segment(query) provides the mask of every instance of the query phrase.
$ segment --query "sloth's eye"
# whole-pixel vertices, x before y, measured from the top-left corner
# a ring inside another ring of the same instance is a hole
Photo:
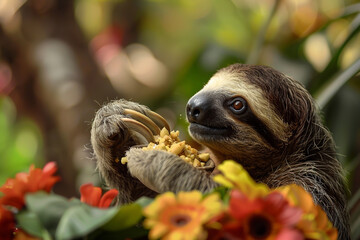
[[[232,104],[232,107],[236,110],[241,110],[244,106],[242,101],[238,100],[236,101]]]
[[[246,108],[246,103],[245,99],[244,99],[240,97],[235,97],[237,98],[232,99],[229,104],[230,110],[236,114],[240,114],[244,112],[245,112]]]

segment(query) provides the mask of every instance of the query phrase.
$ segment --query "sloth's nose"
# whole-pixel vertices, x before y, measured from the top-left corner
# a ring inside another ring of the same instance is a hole
[[[193,121],[194,123],[198,123],[203,121],[206,115],[206,113],[210,106],[211,105],[206,94],[195,94],[188,102],[186,108],[186,112],[188,120],[191,124]]]

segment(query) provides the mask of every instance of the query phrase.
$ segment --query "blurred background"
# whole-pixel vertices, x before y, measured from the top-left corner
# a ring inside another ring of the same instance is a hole
[[[0,184],[20,171],[26,171],[31,164],[41,168],[47,161],[57,161],[62,181],[56,186],[55,191],[65,196],[78,196],[78,187],[85,182],[100,182],[90,150],[90,127],[96,110],[111,99],[124,98],[145,104],[168,119],[171,125],[182,133],[182,138],[188,138],[184,110],[187,100],[202,87],[217,69],[236,62],[268,65],[302,82],[316,99],[323,112],[324,122],[333,133],[338,149],[339,157],[347,172],[348,185],[351,190],[349,196],[354,236],[359,236],[360,222],[358,206],[360,178],[360,2],[353,0],[181,0],[0,0]]]

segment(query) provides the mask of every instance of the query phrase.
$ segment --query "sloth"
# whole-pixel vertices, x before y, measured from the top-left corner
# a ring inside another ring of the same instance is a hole
[[[346,199],[347,191],[344,182],[342,167],[336,156],[334,143],[330,133],[323,125],[314,100],[301,84],[287,76],[269,67],[243,64],[234,64],[217,71],[204,87],[189,100],[186,107],[186,113],[189,124],[189,134],[197,142],[203,146],[204,151],[209,153],[216,166],[226,159],[233,159],[242,165],[257,182],[265,183],[272,188],[290,184],[297,184],[313,195],[315,202],[322,207],[339,233],[339,239],[349,239],[349,229]],[[108,186],[119,190],[118,204],[130,203],[142,196],[154,197],[158,194],[168,191],[174,192],[196,190],[208,192],[219,185],[211,178],[218,172],[216,168],[211,172],[195,168],[176,155],[163,151],[156,150],[144,151],[137,147],[149,142],[159,129],[168,126],[164,119],[144,105],[122,99],[113,101],[102,107],[96,112],[91,131],[91,142],[99,171]],[[127,156],[127,165],[119,163],[119,158]]]

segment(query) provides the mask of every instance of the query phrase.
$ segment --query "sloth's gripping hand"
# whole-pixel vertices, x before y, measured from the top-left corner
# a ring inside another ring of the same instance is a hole
[[[199,190],[203,192],[207,192],[219,185],[213,181],[210,173],[196,168],[186,162],[176,155],[163,151],[155,150],[145,151],[136,148],[132,148],[126,154],[128,161],[128,167],[131,174],[138,179],[145,185],[156,192],[161,193],[168,191],[174,192],[195,190]]]
[[[126,165],[121,164],[118,160],[125,156],[125,152],[133,146],[145,144],[154,140],[154,135],[159,134],[161,128],[165,127],[169,129],[167,122],[160,116],[145,106],[132,102],[124,100],[118,100],[109,103],[98,110],[92,125],[91,134],[91,142],[97,161],[97,165],[99,170],[109,187],[119,189],[118,203],[122,204],[131,202],[142,196],[154,197],[157,193],[144,186],[138,179],[131,176]]]

